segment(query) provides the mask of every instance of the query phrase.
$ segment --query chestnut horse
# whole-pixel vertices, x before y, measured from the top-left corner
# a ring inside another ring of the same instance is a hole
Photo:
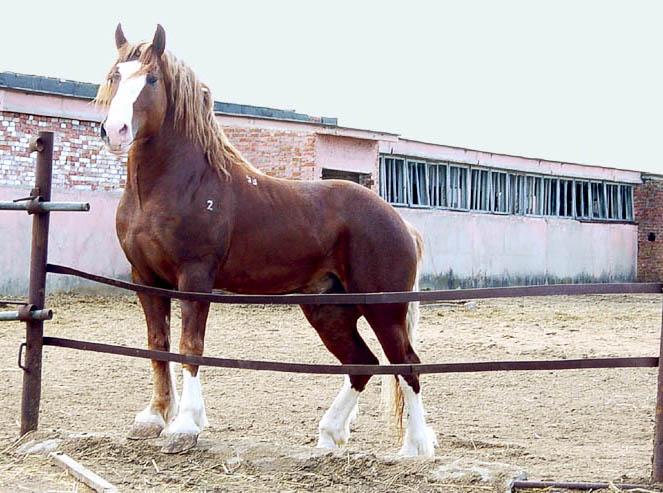
[[[98,92],[97,102],[109,107],[100,133],[110,152],[128,155],[127,183],[115,216],[118,238],[131,266],[135,283],[187,291],[210,292],[215,288],[237,293],[350,293],[416,290],[420,253],[420,236],[404,222],[394,209],[369,189],[344,181],[292,181],[270,177],[253,168],[228,141],[214,115],[212,94],[190,69],[165,50],[165,31],[158,25],[152,43],[129,44],[118,24],[115,35],[118,58]],[[306,305],[301,308],[329,351],[344,364],[378,364],[378,360],[357,331],[357,321],[362,315],[368,321],[390,363],[420,363],[411,343],[418,313],[417,303],[372,305]],[[152,360],[153,394],[149,405],[136,416],[129,436],[137,440],[166,435],[165,452],[179,452],[194,446],[207,422],[198,366],[183,364],[183,393],[179,399],[169,364]],[[401,455],[434,455],[435,433],[426,425],[418,375],[387,377],[407,414]],[[334,448],[347,442],[358,399],[371,376],[350,375],[319,425],[318,446]],[[170,299],[138,294],[147,321],[149,349],[170,351]],[[182,301],[181,354],[202,355],[209,303]]]

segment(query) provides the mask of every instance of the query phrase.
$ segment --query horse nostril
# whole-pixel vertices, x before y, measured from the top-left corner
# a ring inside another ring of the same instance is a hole
[[[119,130],[119,134],[121,135],[125,135],[128,131],[128,127],[125,123]]]

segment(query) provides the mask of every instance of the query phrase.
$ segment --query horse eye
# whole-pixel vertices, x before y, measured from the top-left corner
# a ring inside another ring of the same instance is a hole
[[[151,74],[148,74],[146,77],[146,82],[151,85],[154,85],[157,81],[158,80],[156,76]]]

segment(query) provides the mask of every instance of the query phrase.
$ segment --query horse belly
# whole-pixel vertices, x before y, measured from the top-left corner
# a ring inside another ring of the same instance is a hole
[[[260,263],[247,261],[244,265],[237,265],[230,263],[226,263],[217,276],[216,287],[233,292],[247,294],[277,294],[299,292],[325,292],[317,290],[326,288],[332,266],[326,266],[327,262],[316,262],[304,261],[291,263],[285,262]]]

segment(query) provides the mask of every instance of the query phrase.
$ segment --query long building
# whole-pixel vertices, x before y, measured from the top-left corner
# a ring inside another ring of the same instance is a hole
[[[214,110],[228,137],[253,164],[267,174],[294,179],[348,179],[371,188],[391,204],[423,233],[426,248],[422,285],[433,288],[537,284],[567,282],[604,282],[663,279],[662,222],[663,177],[629,170],[508,155],[416,141],[387,132],[341,127],[336,118],[314,117],[292,111],[217,102]],[[114,213],[126,179],[126,163],[105,151],[98,136],[101,112],[90,102],[96,93],[97,85],[0,71],[0,201],[26,196],[34,182],[34,160],[27,150],[31,136],[42,130],[56,131],[54,182],[54,199],[91,202],[92,212],[52,214],[50,260],[111,276],[128,278],[129,266],[116,240]],[[4,239],[0,257],[0,293],[19,294],[26,290],[30,236],[29,218],[24,213],[0,212],[0,238]],[[59,277],[51,279],[51,289],[77,288],[80,281]]]

